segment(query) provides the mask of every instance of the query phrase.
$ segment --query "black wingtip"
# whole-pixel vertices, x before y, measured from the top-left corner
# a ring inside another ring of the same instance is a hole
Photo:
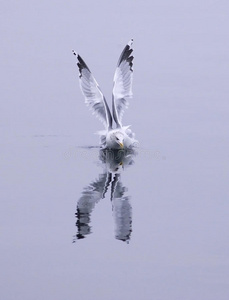
[[[118,62],[118,66],[120,66],[120,65],[123,61],[127,61],[129,64],[131,72],[132,71],[134,70],[132,69],[133,63],[133,59],[134,59],[133,55],[131,55],[133,51],[132,47],[133,39],[131,39],[127,45],[126,45],[121,54]]]
[[[77,65],[79,69],[79,77],[82,77],[82,70],[85,69],[86,69],[90,72],[89,68],[88,67],[80,55],[73,50],[72,51],[74,56],[76,56],[78,61],[77,64]]]

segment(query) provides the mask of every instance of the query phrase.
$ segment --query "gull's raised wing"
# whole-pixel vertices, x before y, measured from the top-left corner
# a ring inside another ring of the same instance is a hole
[[[81,89],[83,94],[85,98],[85,102],[96,116],[101,120],[107,130],[112,128],[112,119],[110,111],[105,98],[98,84],[83,59],[73,50],[73,54],[77,57],[77,65],[79,69],[79,80]]]
[[[129,105],[128,101],[132,96],[132,90],[133,68],[133,61],[134,57],[132,56],[133,48],[132,50],[133,39],[131,39],[122,52],[118,62],[114,77],[113,95],[112,100],[112,105],[113,117],[118,127],[122,127],[121,122],[124,110]]]

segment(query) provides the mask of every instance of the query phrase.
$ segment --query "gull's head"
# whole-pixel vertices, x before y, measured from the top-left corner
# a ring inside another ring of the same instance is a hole
[[[124,136],[122,132],[115,132],[113,136],[114,141],[119,145],[122,150],[124,147]]]

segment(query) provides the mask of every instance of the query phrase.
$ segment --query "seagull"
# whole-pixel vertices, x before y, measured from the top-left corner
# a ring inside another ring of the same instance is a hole
[[[104,125],[105,129],[98,132],[100,138],[101,148],[106,149],[129,149],[137,146],[137,141],[134,134],[128,126],[122,126],[122,119],[124,111],[128,106],[129,101],[132,97],[133,63],[134,58],[132,54],[133,50],[132,46],[133,42],[132,38],[127,45],[126,45],[121,54],[115,71],[113,83],[112,102],[112,115],[106,100],[106,99],[93,75],[81,56],[72,50],[77,59],[77,64],[79,71],[79,82],[82,93],[85,99],[86,104]],[[116,124],[116,128],[113,128],[113,124]]]

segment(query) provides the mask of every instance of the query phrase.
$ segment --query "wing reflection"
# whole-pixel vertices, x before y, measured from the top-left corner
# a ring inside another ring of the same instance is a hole
[[[97,203],[104,198],[109,188],[111,194],[110,198],[111,202],[115,225],[115,238],[127,242],[130,240],[132,229],[132,208],[130,202],[130,197],[126,195],[127,188],[122,185],[121,178],[121,171],[134,163],[133,157],[137,154],[135,150],[100,150],[99,154],[99,158],[102,165],[103,171],[96,180],[92,182],[86,187],[84,189],[81,196],[78,201],[76,211],[76,221],[77,233],[73,241],[74,242],[78,239],[84,238],[92,232],[90,224],[91,220],[91,215]]]
[[[124,196],[124,195],[127,190],[126,188],[122,186],[122,184],[120,180],[120,174],[115,174],[112,184],[111,191],[111,196],[112,206],[115,224],[115,235],[116,239],[129,242],[128,241],[130,240],[130,236],[132,231],[132,208],[128,196]]]
[[[77,239],[79,239],[83,238],[90,233],[91,233],[90,218],[91,213],[93,210],[95,206],[95,204],[99,202],[99,200],[104,198],[110,182],[111,178],[111,174],[108,174],[104,173],[106,174],[101,174],[99,175],[99,179],[93,182],[83,190],[82,195],[78,201],[76,214],[75,214],[77,219],[76,224],[78,231],[77,236],[76,234]]]

